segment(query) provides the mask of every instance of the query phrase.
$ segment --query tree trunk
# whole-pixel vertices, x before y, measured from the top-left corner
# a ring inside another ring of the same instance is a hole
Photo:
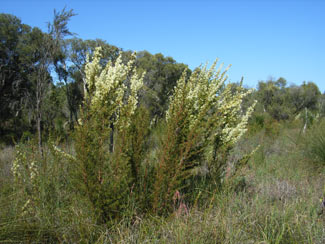
[[[112,153],[114,150],[114,125],[112,122],[110,126],[111,128],[110,140],[109,151]]]
[[[36,110],[37,116],[36,114],[37,120],[37,124],[38,142],[39,152],[41,156],[43,156],[42,143],[41,120],[42,120],[41,109],[41,87],[40,80],[38,80],[37,83],[37,89],[36,93],[37,97],[36,106]]]
[[[40,114],[38,114],[37,119],[37,124],[38,138],[38,142],[39,152],[42,157],[43,155],[42,144],[42,140],[41,125],[41,118]]]

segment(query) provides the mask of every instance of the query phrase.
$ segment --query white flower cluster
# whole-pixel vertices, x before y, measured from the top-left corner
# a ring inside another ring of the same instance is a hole
[[[29,212],[31,200],[29,198],[25,203],[22,208],[22,211],[21,216],[24,216]]]
[[[21,152],[19,146],[17,146],[16,149],[16,156],[14,160],[12,165],[11,170],[15,178],[16,179],[20,179],[22,175],[21,176],[21,172],[22,164],[27,161],[26,156],[25,154]]]
[[[58,147],[56,145],[52,144],[54,151],[60,155],[64,158],[74,161],[77,159],[72,155],[67,153]]]
[[[202,121],[209,119],[213,116],[213,124],[209,129],[209,133],[222,139],[223,143],[234,143],[245,133],[248,120],[254,108],[255,104],[248,108],[245,114],[242,111],[242,101],[252,90],[245,91],[241,86],[235,87],[230,84],[224,85],[227,78],[226,73],[229,67],[222,72],[222,65],[216,70],[217,59],[209,70],[206,66],[197,68],[187,80],[185,71],[183,75],[179,80],[170,99],[170,103],[166,115],[167,122],[179,116],[179,106],[182,106],[183,112],[189,120],[189,129],[202,126]]]
[[[37,163],[35,160],[31,162],[29,166],[30,176],[31,181],[33,182],[35,181],[38,174],[38,170]]]
[[[220,100],[218,100],[218,114],[224,120],[220,120],[221,124],[220,125],[224,128],[221,132],[221,137],[224,143],[229,143],[231,144],[236,142],[247,130],[247,126],[248,120],[253,112],[257,101],[254,101],[253,105],[251,105],[247,110],[245,114],[240,111],[242,110],[241,105],[244,98],[254,90],[250,90],[244,91],[241,86],[237,87],[235,91],[233,91],[231,85],[228,85],[225,89],[220,96]]]
[[[26,155],[19,146],[17,146],[16,149],[16,156],[13,162],[11,169],[16,181],[20,181],[27,182],[25,181],[35,182],[37,176],[39,172],[39,170],[37,166],[37,162],[33,159],[30,163]]]
[[[33,188],[37,185],[37,181],[39,173],[39,170],[37,166],[37,162],[33,159],[30,163],[30,159],[18,144],[16,147],[16,153],[15,158],[12,165],[11,170],[13,174],[15,182],[21,185],[27,185],[31,184]],[[24,216],[30,211],[31,207],[30,205],[32,196],[28,196],[27,200],[21,209],[21,216]]]
[[[101,53],[101,47],[99,47],[95,50],[92,61],[90,63],[89,56],[88,54],[87,57],[85,68],[86,80],[87,85],[87,89],[85,89],[85,95],[87,96],[92,93],[95,89],[95,84],[97,77],[98,73],[100,72],[102,68],[100,64],[100,60],[101,56],[100,51]]]
[[[197,68],[191,75],[187,81],[186,76],[186,71],[184,71],[183,75],[179,81],[174,89],[174,93],[170,100],[170,104],[166,116],[167,122],[170,118],[171,114],[180,103],[181,101],[184,107],[184,109],[188,110],[191,121],[190,123],[192,127],[198,122],[198,118],[203,114],[200,113],[204,112],[215,104],[218,98],[217,95],[219,91],[225,82],[227,78],[225,74],[229,67],[221,74],[222,64],[218,70],[216,70],[217,59],[212,66],[208,70],[206,66]]]
[[[144,74],[140,77],[134,67],[134,64],[136,57],[134,52],[129,62],[125,65],[122,61],[122,55],[120,54],[114,64],[109,61],[105,67],[100,66],[101,52],[101,47],[95,49],[93,60],[90,63],[89,58],[85,67],[86,81],[88,89],[86,92],[86,98],[90,98],[91,102],[91,106],[94,111],[104,107],[109,111],[108,117],[115,116],[115,123],[121,126],[128,126],[129,124],[128,118],[134,113],[138,102],[138,97],[137,95],[139,90],[143,85],[143,80]],[[128,87],[127,86],[128,82],[131,91],[127,92]],[[128,98],[126,99],[127,93],[128,93]]]
[[[13,162],[11,167],[11,171],[14,177],[16,182],[21,182],[25,183],[29,182],[30,183],[35,184],[37,180],[37,176],[39,175],[39,169],[37,163],[37,161],[32,159],[32,158],[27,157],[26,153],[21,149],[19,145],[17,146],[16,147],[16,156]]]

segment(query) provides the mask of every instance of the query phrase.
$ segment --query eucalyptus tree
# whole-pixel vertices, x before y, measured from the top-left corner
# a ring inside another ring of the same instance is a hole
[[[176,85],[177,81],[181,77],[184,70],[188,70],[187,71],[188,76],[191,72],[187,69],[187,65],[181,63],[177,63],[174,59],[170,57],[166,57],[160,53],[153,55],[146,51],[140,51],[137,55],[136,65],[140,71],[146,71],[146,74],[144,78],[145,94],[141,94],[140,99],[140,103],[144,104],[148,107],[151,112],[151,115],[154,116],[163,117],[164,113],[167,109],[169,96],[172,94],[173,89]]]
[[[39,54],[39,61],[36,66],[36,73],[35,77],[36,85],[36,117],[38,137],[38,143],[40,154],[42,154],[42,129],[41,125],[43,117],[42,107],[46,93],[52,81],[51,75],[51,68],[54,63],[54,67],[60,67],[57,65],[59,61],[63,67],[63,69],[59,68],[61,76],[65,77],[65,73],[64,68],[65,64],[64,53],[62,50],[61,42],[64,37],[71,34],[68,29],[67,26],[69,20],[74,14],[72,10],[67,11],[64,9],[59,12],[54,11],[54,15],[53,22],[48,23],[48,33],[43,34],[41,39],[37,50]]]
[[[31,70],[31,62],[25,62],[23,53],[27,51],[30,47],[25,37],[30,34],[31,30],[30,26],[22,24],[19,18],[9,14],[0,14],[0,105],[0,135],[4,136],[6,130],[16,130],[17,132],[18,125],[26,99],[26,95],[28,94],[30,87],[28,76]]]
[[[318,100],[321,94],[316,84],[312,82],[302,82],[304,83],[300,86],[291,86],[289,90],[290,101],[293,107],[294,113],[297,114],[306,109],[306,108],[310,110],[316,110],[317,108]]]
[[[54,14],[53,22],[48,24],[49,33],[53,41],[52,56],[54,67],[60,81],[63,81],[65,85],[66,98],[69,111],[69,121],[70,129],[73,129],[73,115],[75,112],[74,100],[72,95],[74,90],[73,86],[69,85],[69,67],[68,69],[69,56],[67,44],[64,37],[75,35],[71,32],[70,32],[67,25],[70,18],[76,15],[72,10],[66,10],[65,8],[58,13],[55,9]]]
[[[288,99],[288,94],[286,86],[286,80],[282,77],[277,80],[272,80],[272,79],[265,81],[259,81],[258,86],[258,90],[256,94],[258,100],[263,109],[263,112],[267,112],[274,119],[279,121],[281,120],[285,120],[289,119],[290,115],[291,115],[290,106]]]

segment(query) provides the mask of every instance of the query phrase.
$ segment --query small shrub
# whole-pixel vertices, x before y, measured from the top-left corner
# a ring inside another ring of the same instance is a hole
[[[316,125],[306,133],[304,143],[303,142],[305,152],[307,157],[311,159],[311,160],[322,164],[323,165],[325,165],[325,121],[322,121]]]
[[[138,104],[138,92],[143,84],[143,76],[139,75],[134,67],[135,55],[132,55],[131,59],[126,65],[122,61],[122,55],[120,55],[114,64],[110,62],[104,67],[100,66],[101,51],[99,47],[95,52],[93,60],[88,62],[85,67],[87,87],[83,109],[79,125],[76,130],[75,145],[76,154],[74,178],[76,179],[75,187],[85,195],[92,204],[97,215],[99,223],[107,223],[128,215],[130,203],[136,199],[135,195],[139,194],[139,184],[141,164],[143,160],[145,140],[149,122],[142,120],[148,117],[143,110],[137,110]]]
[[[216,61],[209,70],[206,66],[196,69],[188,79],[185,71],[182,76],[178,81],[173,94],[170,98],[170,102],[166,115],[166,131],[163,137],[156,167],[156,176],[153,197],[153,208],[156,213],[161,213],[171,211],[173,203],[172,199],[175,192],[181,192],[182,195],[193,194],[193,179],[197,179],[196,173],[200,168],[208,166],[209,170],[209,176],[216,188],[220,187],[229,151],[236,142],[247,131],[246,127],[250,116],[253,111],[255,104],[249,107],[244,113],[241,106],[244,97],[249,94],[252,90],[246,90],[241,86],[225,85],[227,68],[222,74],[220,68],[216,71]]]
[[[0,186],[2,181],[3,182],[10,180],[11,176],[11,170],[10,172],[11,165],[14,159],[14,147],[10,146],[7,146],[2,149],[0,149]]]

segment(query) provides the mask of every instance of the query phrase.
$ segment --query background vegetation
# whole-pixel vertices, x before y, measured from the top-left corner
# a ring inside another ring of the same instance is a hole
[[[324,167],[325,161],[324,96],[313,82],[305,82],[300,86],[288,85],[285,79],[260,81],[256,90],[245,89],[241,83],[226,83],[226,70],[203,67],[191,71],[185,64],[177,63],[173,58],[144,51],[136,54],[111,45],[102,40],[84,40],[75,38],[66,26],[74,13],[65,9],[55,13],[46,33],[22,23],[16,16],[0,14],[0,242],[129,243],[325,243],[325,209]],[[105,91],[100,84],[111,84]]]

